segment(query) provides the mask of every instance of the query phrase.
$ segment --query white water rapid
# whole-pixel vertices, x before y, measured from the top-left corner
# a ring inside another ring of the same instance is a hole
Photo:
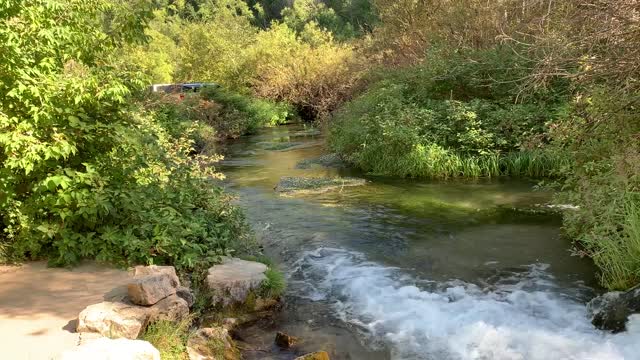
[[[612,334],[596,330],[589,321],[585,305],[561,290],[543,264],[532,265],[520,272],[514,272],[482,287],[460,281],[438,283],[409,276],[405,269],[392,268],[368,261],[363,254],[339,249],[322,248],[306,253],[297,263],[290,280],[293,285],[302,287],[302,293],[311,300],[329,302],[339,318],[360,330],[367,344],[374,346],[382,344],[391,349],[392,359],[472,360],[640,360],[640,318],[632,317],[627,332]]]

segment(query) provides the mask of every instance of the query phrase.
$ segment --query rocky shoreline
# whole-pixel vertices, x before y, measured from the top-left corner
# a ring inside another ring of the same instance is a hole
[[[265,295],[262,289],[267,281],[268,266],[258,262],[226,257],[220,263],[210,268],[202,285],[195,291],[181,282],[173,266],[137,266],[132,271],[132,276],[125,286],[120,286],[105,294],[103,302],[87,306],[79,315],[76,330],[82,339],[77,347],[62,354],[59,360],[98,360],[102,359],[159,360],[162,353],[149,342],[140,339],[149,325],[164,321],[177,325],[181,322],[189,320],[192,325],[188,335],[185,358],[192,360],[241,360],[241,353],[232,336],[234,330],[279,308],[280,299]],[[327,352],[307,354],[298,359],[329,360]],[[209,310],[205,312],[194,311],[195,304]],[[278,333],[277,340],[283,335]]]

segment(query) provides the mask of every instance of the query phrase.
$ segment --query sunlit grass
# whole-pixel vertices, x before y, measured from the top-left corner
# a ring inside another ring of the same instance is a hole
[[[193,320],[193,317],[188,317],[176,323],[171,321],[161,320],[150,324],[141,338],[149,342],[160,351],[161,359],[166,360],[185,360],[189,358],[186,349],[186,345],[189,334],[189,329]]]
[[[428,178],[474,178],[507,176],[533,178],[548,178],[555,177],[561,168],[569,165],[569,158],[552,152],[539,150],[531,151],[522,151],[503,154],[475,155],[462,155],[442,148],[436,145],[423,146],[418,144],[412,151],[400,157],[394,156],[386,156],[378,151],[364,152],[351,159],[359,166],[375,174],[407,177]]]

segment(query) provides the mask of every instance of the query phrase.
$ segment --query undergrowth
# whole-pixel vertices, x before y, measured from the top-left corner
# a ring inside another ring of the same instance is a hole
[[[150,324],[140,338],[147,341],[160,351],[161,359],[166,360],[185,360],[189,359],[187,352],[187,343],[190,331],[190,327],[193,320],[193,317],[188,317],[176,323],[165,320],[161,320]]]

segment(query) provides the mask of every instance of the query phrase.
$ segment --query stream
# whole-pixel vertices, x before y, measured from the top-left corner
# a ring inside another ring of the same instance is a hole
[[[245,359],[292,359],[301,354],[321,350],[328,351],[332,359],[531,360],[573,359],[578,360],[640,359],[640,321],[633,317],[629,324],[629,331],[615,335],[597,330],[590,323],[584,304],[603,290],[597,288],[592,262],[570,255],[570,241],[561,237],[559,215],[540,210],[550,201],[551,193],[536,190],[535,183],[505,179],[462,181],[417,181],[366,176],[353,169],[329,168],[317,165],[304,169],[296,168],[300,161],[313,159],[325,153],[323,138],[318,132],[298,124],[261,130],[258,134],[230,142],[223,150],[225,158],[218,167],[225,174],[228,191],[237,195],[267,254],[280,264],[288,282],[284,309],[268,321],[262,321],[242,331],[242,340],[252,347],[244,352]],[[283,197],[273,190],[283,176],[326,177],[345,176],[366,178],[367,184],[316,194]],[[302,338],[302,342],[291,350],[280,350],[272,344],[276,330]]]

